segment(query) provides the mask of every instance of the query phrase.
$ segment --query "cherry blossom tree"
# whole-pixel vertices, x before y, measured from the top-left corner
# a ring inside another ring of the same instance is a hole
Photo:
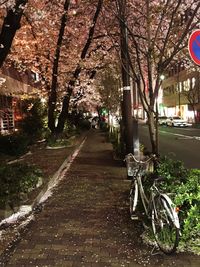
[[[186,0],[170,1],[171,0],[155,1],[146,0],[142,1],[132,0],[126,0],[126,19],[122,21],[127,29],[129,37],[129,46],[128,50],[129,54],[129,62],[131,69],[130,74],[135,82],[136,82],[142,104],[147,115],[151,144],[153,153],[158,153],[158,137],[157,124],[155,119],[157,115],[156,103],[158,94],[162,81],[160,78],[163,73],[164,75],[167,69],[176,57],[187,45],[188,34],[199,25],[199,16],[200,2],[195,0],[190,1]]]
[[[28,1],[29,0],[18,0],[14,1],[4,1],[0,4],[2,9],[3,7],[8,7],[7,13],[4,18],[2,28],[1,26],[0,41],[0,67],[2,66],[9,52],[14,38],[17,30],[20,28],[20,23],[24,10],[25,7]]]
[[[91,22],[90,21],[90,26],[88,35],[86,39],[85,44],[81,52],[79,61],[76,66],[72,74],[72,78],[68,81],[66,89],[66,93],[63,99],[62,105],[62,109],[61,111],[58,119],[57,132],[62,132],[64,127],[65,122],[67,118],[69,107],[70,98],[73,92],[74,87],[82,69],[81,63],[86,57],[89,49],[92,42],[93,36],[94,36],[95,28],[99,14],[100,14],[103,2],[103,0],[98,0],[95,13]]]
[[[84,97],[79,98],[80,103],[93,103],[85,99],[91,98],[91,90],[95,90],[91,82],[99,68],[102,68],[106,57],[111,57],[110,52],[113,45],[109,40],[106,29],[101,26],[106,13],[108,18],[108,12],[103,14],[100,24],[97,19],[102,11],[103,1],[97,1],[93,0],[87,1],[61,1],[29,0],[21,18],[21,28],[16,32],[11,49],[6,62],[7,65],[13,64],[19,71],[24,72],[28,69],[38,72],[41,79],[41,89],[37,95],[48,93],[49,97],[49,125],[53,133],[56,129],[62,131],[63,126],[67,116],[71,95],[74,99],[76,93],[79,93],[79,89],[84,90]],[[56,124],[56,114],[62,109],[57,126]],[[11,1],[7,1],[7,6],[11,7]],[[63,98],[64,107],[62,107],[61,99]],[[95,27],[99,28],[95,33]],[[83,72],[82,78],[79,74]],[[95,99],[99,99],[98,94]],[[66,108],[66,101],[68,103]]]
[[[106,66],[99,72],[97,81],[96,82],[102,101],[103,106],[104,106],[108,109],[109,113],[115,115],[115,114],[120,112],[121,114],[120,108],[121,110],[122,93],[120,89],[121,85],[121,79],[120,75],[119,64],[118,63],[114,64],[113,63]]]
[[[56,107],[57,97],[57,90],[58,72],[59,62],[60,58],[61,48],[62,43],[65,30],[66,23],[67,19],[67,15],[69,8],[70,0],[66,0],[64,3],[64,12],[62,15],[61,19],[61,23],[57,41],[53,63],[52,77],[51,84],[51,89],[49,97],[48,110],[48,125],[51,131],[54,132],[55,130],[56,125],[55,124],[55,119],[54,112]]]
[[[8,14],[5,7],[12,12],[16,11],[17,3],[20,10],[18,20],[18,30],[12,31],[12,36],[6,44],[1,47],[0,56],[2,52],[2,63],[7,58],[6,63],[12,62],[21,72],[30,69],[39,73],[41,80],[41,90],[38,94],[45,93],[49,95],[49,124],[52,131],[62,132],[69,110],[71,97],[73,98],[72,105],[77,94],[82,95],[78,100],[83,104],[94,89],[90,77],[105,65],[107,61],[116,61],[116,56],[119,51],[119,26],[117,19],[127,28],[129,39],[128,55],[131,69],[129,73],[137,84],[141,100],[148,117],[150,136],[153,151],[157,151],[157,137],[156,126],[154,118],[156,113],[156,100],[161,83],[160,75],[165,73],[167,69],[176,57],[187,44],[188,34],[198,25],[199,17],[199,1],[180,0],[176,1],[165,0],[161,1],[149,1],[127,0],[123,3],[127,5],[125,21],[120,17],[118,11],[113,8],[113,1],[94,0],[70,1],[47,1],[43,0],[15,1],[8,0],[2,2],[1,16],[2,20],[1,41],[6,35],[10,36],[10,27],[6,30],[6,18]],[[57,125],[55,113],[59,113]],[[82,83],[88,75],[88,82]]]

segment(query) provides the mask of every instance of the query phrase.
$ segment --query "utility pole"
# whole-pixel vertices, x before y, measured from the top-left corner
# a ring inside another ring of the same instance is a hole
[[[178,96],[178,116],[181,116],[181,94],[180,81],[180,77],[179,79],[180,75],[180,61],[178,61],[177,70],[177,82]]]
[[[131,91],[130,80],[129,67],[128,46],[128,39],[125,14],[126,7],[125,3],[127,2],[123,0],[119,1],[118,1],[120,25],[120,35],[121,53],[122,75],[123,98],[122,105],[122,114],[123,130],[122,128],[124,138],[125,146],[125,152],[126,154],[130,153],[134,153],[133,140],[133,123],[132,110]]]

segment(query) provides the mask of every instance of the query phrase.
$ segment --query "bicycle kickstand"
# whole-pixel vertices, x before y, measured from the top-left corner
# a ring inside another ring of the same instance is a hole
[[[155,244],[151,252],[152,257],[153,256],[157,255],[162,254],[157,245]],[[157,249],[157,253],[156,251]]]

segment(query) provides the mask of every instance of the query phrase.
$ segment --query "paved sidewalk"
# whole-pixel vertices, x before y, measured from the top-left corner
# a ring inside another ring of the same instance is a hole
[[[37,266],[96,267],[131,267],[148,266],[152,267],[159,266],[196,267],[200,265],[200,257],[183,253],[170,256],[166,256],[162,254],[152,256],[151,253],[152,248],[143,244],[140,235],[143,230],[141,223],[130,221],[128,211],[128,194],[129,182],[126,178],[126,172],[124,167],[120,166],[119,162],[113,160],[112,155],[112,148],[110,144],[105,141],[104,134],[96,130],[91,130],[86,141],[77,157],[71,166],[65,177],[55,189],[53,195],[46,201],[43,210],[35,215],[35,220],[31,223],[19,242],[9,249],[0,263],[1,266],[27,266]]]

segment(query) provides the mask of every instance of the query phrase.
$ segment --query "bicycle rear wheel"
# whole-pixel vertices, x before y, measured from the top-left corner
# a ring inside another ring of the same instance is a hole
[[[179,242],[180,233],[178,216],[174,208],[171,200],[165,195],[159,195],[161,196],[156,196],[153,201],[152,216],[152,226],[155,239],[161,251],[162,251],[166,254],[170,254],[174,252],[175,252]]]

